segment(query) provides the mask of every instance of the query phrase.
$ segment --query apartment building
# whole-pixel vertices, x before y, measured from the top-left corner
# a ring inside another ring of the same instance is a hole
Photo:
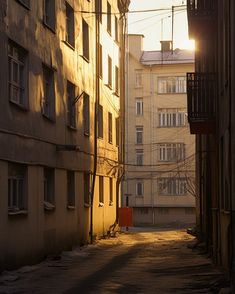
[[[121,171],[122,143],[121,132],[122,124],[118,123],[123,114],[124,93],[121,76],[123,72],[123,44],[125,13],[128,7],[128,1],[114,0],[104,1],[40,0],[2,0],[0,6],[0,160],[0,270],[14,267],[39,261],[47,255],[70,249],[74,246],[86,243],[97,237],[105,235],[117,225],[117,208],[119,204],[119,184]]]
[[[186,73],[194,70],[194,56],[193,52],[178,49],[172,50],[172,41],[161,41],[162,48],[158,51],[143,51],[143,35],[128,35],[127,75],[125,144],[125,176],[123,188],[123,205],[133,207],[134,225],[144,224],[155,225],[171,224],[180,225],[195,223],[195,138],[190,133],[187,118]]]
[[[226,269],[232,283],[232,294],[235,290],[234,282],[235,274],[235,228],[234,224],[235,206],[235,159],[234,155],[235,145],[234,97],[235,89],[235,59],[234,50],[235,28],[234,22],[235,8],[234,1],[200,0],[188,0],[187,5],[189,25],[189,34],[196,42],[195,73],[190,72],[187,77],[188,97],[188,112],[191,133],[196,134],[196,157],[197,207],[197,230],[199,240],[204,243],[214,262]]]

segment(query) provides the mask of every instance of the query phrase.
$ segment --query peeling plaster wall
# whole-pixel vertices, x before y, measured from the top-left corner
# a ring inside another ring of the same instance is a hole
[[[96,60],[95,43],[95,15],[83,14],[78,11],[85,10],[91,12],[95,10],[94,1],[67,1],[75,9],[75,49],[71,49],[65,42],[65,1],[60,0],[56,1],[56,28],[54,33],[43,24],[43,8],[42,1],[31,1],[29,10],[14,0],[0,2],[0,101],[0,212],[1,216],[0,229],[1,240],[0,245],[0,269],[17,267],[23,264],[33,263],[42,259],[45,255],[70,249],[75,245],[83,244],[89,241],[89,229],[90,208],[84,208],[84,190],[83,173],[93,171],[94,135],[95,79],[95,64]],[[116,181],[118,168],[112,168],[103,158],[109,158],[116,166],[118,159],[118,150],[115,140],[115,120],[119,115],[120,97],[113,96],[113,89],[108,89],[105,78],[100,83],[100,100],[103,106],[104,114],[104,138],[98,142],[98,173],[96,185],[93,215],[94,223],[94,235],[99,236],[105,234],[116,219]],[[23,48],[27,51],[28,81],[28,108],[24,110],[10,102],[8,98],[8,38]],[[8,216],[8,162],[24,163],[28,166],[27,175],[27,198],[28,210],[26,215]],[[76,104],[77,114],[77,130],[73,131],[67,127],[67,106],[66,79],[76,85],[76,96],[85,91],[90,97],[90,136],[84,136],[83,129],[83,101],[82,97]],[[54,69],[55,89],[55,123],[43,118],[41,111],[43,95],[42,63]],[[43,205],[43,170],[45,166],[55,168],[55,199],[56,207],[53,212],[45,212]],[[104,77],[107,77],[107,53],[113,58],[113,85],[114,83],[114,66],[119,64],[119,45],[114,42],[114,30],[111,36],[107,33],[105,16],[101,27],[101,40],[104,50],[103,65]],[[74,210],[67,210],[67,170],[75,170],[75,178],[76,206]],[[82,16],[89,25],[90,41],[90,58],[89,63],[82,58]],[[98,196],[98,175],[103,175],[105,179],[104,191],[105,195],[104,207],[99,205]],[[113,114],[113,144],[108,144],[108,111]],[[57,144],[62,145],[78,145],[78,151],[56,151]],[[109,205],[109,177],[113,178],[113,186],[114,200],[113,205]],[[110,1],[112,5],[112,10],[118,12],[117,1]],[[114,29],[114,17],[111,24]],[[105,0],[102,6],[106,9]]]

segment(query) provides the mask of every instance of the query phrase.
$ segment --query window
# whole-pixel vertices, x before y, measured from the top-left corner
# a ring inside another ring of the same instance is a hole
[[[143,115],[143,99],[141,98],[136,98],[136,115],[141,116]]]
[[[27,210],[27,193],[26,189],[27,181],[27,169],[26,165],[9,163],[8,166],[8,212],[10,213],[14,213],[22,211]]]
[[[119,95],[119,69],[116,65],[115,67],[115,94],[118,95]]]
[[[76,207],[75,206],[75,175],[74,171],[67,171],[67,202],[68,208]]]
[[[167,196],[167,195],[171,196],[175,196],[186,195],[187,193],[187,188],[186,179],[184,178],[172,178],[168,177],[170,178],[159,178],[158,181],[158,187],[159,195]]]
[[[54,196],[55,191],[54,174],[54,169],[50,168],[44,168],[44,206],[45,210],[53,210],[55,207],[55,194]]]
[[[119,139],[120,125],[119,127],[120,123],[119,118],[117,118],[115,119],[116,131],[116,146],[119,146]]]
[[[83,34],[83,55],[88,61],[89,59],[89,27],[85,20],[83,18],[82,22]]]
[[[111,89],[112,87],[112,60],[110,56],[108,56],[108,85]]]
[[[67,82],[67,116],[67,120],[68,126],[72,128],[76,128],[76,112],[75,95],[75,85],[68,81]]]
[[[66,32],[65,41],[73,47],[75,46],[75,40],[74,23],[74,11],[72,7],[66,2]]]
[[[28,9],[30,8],[30,0],[17,0],[17,2],[18,2],[24,6]]]
[[[109,205],[112,205],[113,203],[113,179],[111,178],[109,178]]]
[[[136,72],[136,78],[135,83],[136,87],[142,87],[142,72]]]
[[[50,68],[44,65],[43,66],[43,88],[44,92],[42,104],[42,112],[43,116],[49,119],[54,120],[55,116],[55,101],[54,82],[54,71]]]
[[[13,103],[22,107],[26,108],[28,103],[27,92],[28,77],[26,57],[27,55],[26,51],[14,43],[10,41],[9,40],[8,47],[8,89],[9,101],[13,102]]]
[[[44,23],[50,28],[54,31],[55,31],[55,0],[44,0]]]
[[[112,21],[111,16],[112,16],[111,13],[111,4],[110,6],[109,2],[107,2],[107,30],[110,35],[111,35],[112,31],[112,24],[111,19]]]
[[[186,77],[182,76],[178,76],[180,77],[162,77],[158,78],[158,92],[159,94],[170,93],[186,93]]]
[[[177,112],[177,110],[172,110],[175,112],[159,112],[158,115],[158,126],[161,127],[182,127],[186,125],[185,114],[185,112]]]
[[[115,15],[115,41],[118,42],[119,42],[119,24],[118,19]]]
[[[99,203],[102,203],[103,205],[104,201],[104,178],[103,176],[99,176]]]
[[[112,143],[112,113],[109,112],[108,115],[108,142],[111,143]]]
[[[103,138],[103,106],[99,105],[98,108],[98,136],[99,138]]]
[[[89,135],[90,133],[90,98],[88,94],[84,93],[83,98],[83,123],[84,133],[85,135]]]
[[[103,54],[102,51],[103,53],[102,47],[102,46],[103,45],[99,44],[99,77],[102,78],[103,78]]]
[[[159,153],[158,151],[159,155],[158,157],[160,161],[180,161],[185,159],[185,144],[181,143],[165,143],[161,144],[158,144],[159,148],[158,147]]]
[[[98,18],[100,23],[102,23],[102,0],[96,0],[95,2],[96,8],[96,12],[98,12]]]
[[[142,149],[138,149],[137,151],[136,149],[136,162],[137,166],[142,166],[143,164],[144,157],[143,159],[144,155],[143,150]]]
[[[91,201],[90,194],[90,190],[91,186],[90,188],[91,182],[91,174],[87,173],[84,173],[84,204],[86,205],[90,205]]]
[[[144,191],[144,185],[143,181],[138,180],[136,183],[136,196],[140,196],[143,197]]]
[[[137,126],[136,129],[136,144],[143,144],[143,126]]]

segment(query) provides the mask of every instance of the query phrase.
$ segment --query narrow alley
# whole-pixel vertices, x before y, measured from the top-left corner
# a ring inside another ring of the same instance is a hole
[[[22,293],[35,294],[57,294],[61,293],[68,294],[102,293],[100,294],[116,293],[226,293],[226,279],[222,275],[212,264],[209,258],[198,249],[192,249],[194,244],[196,244],[195,238],[187,234],[185,230],[156,229],[152,228],[135,228],[130,231],[118,233],[116,237],[100,240],[96,244],[78,248],[69,252],[64,252],[59,256],[54,256],[39,264],[31,267],[27,266],[16,271],[4,272],[0,278],[0,294],[18,294]]]

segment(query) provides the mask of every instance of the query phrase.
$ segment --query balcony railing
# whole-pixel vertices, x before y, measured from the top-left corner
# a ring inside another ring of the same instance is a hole
[[[215,0],[187,0],[188,14],[191,16],[211,16],[213,13],[215,9]]]
[[[216,89],[215,74],[209,73],[187,73],[187,86],[188,108],[188,120],[190,124],[190,128],[192,133],[209,133],[213,132],[213,126],[215,122],[215,105]]]
[[[189,32],[190,38],[196,38],[198,37],[203,38],[207,38],[211,36],[212,31],[214,28],[213,18],[215,15],[215,0],[187,0],[187,9],[189,28]]]

